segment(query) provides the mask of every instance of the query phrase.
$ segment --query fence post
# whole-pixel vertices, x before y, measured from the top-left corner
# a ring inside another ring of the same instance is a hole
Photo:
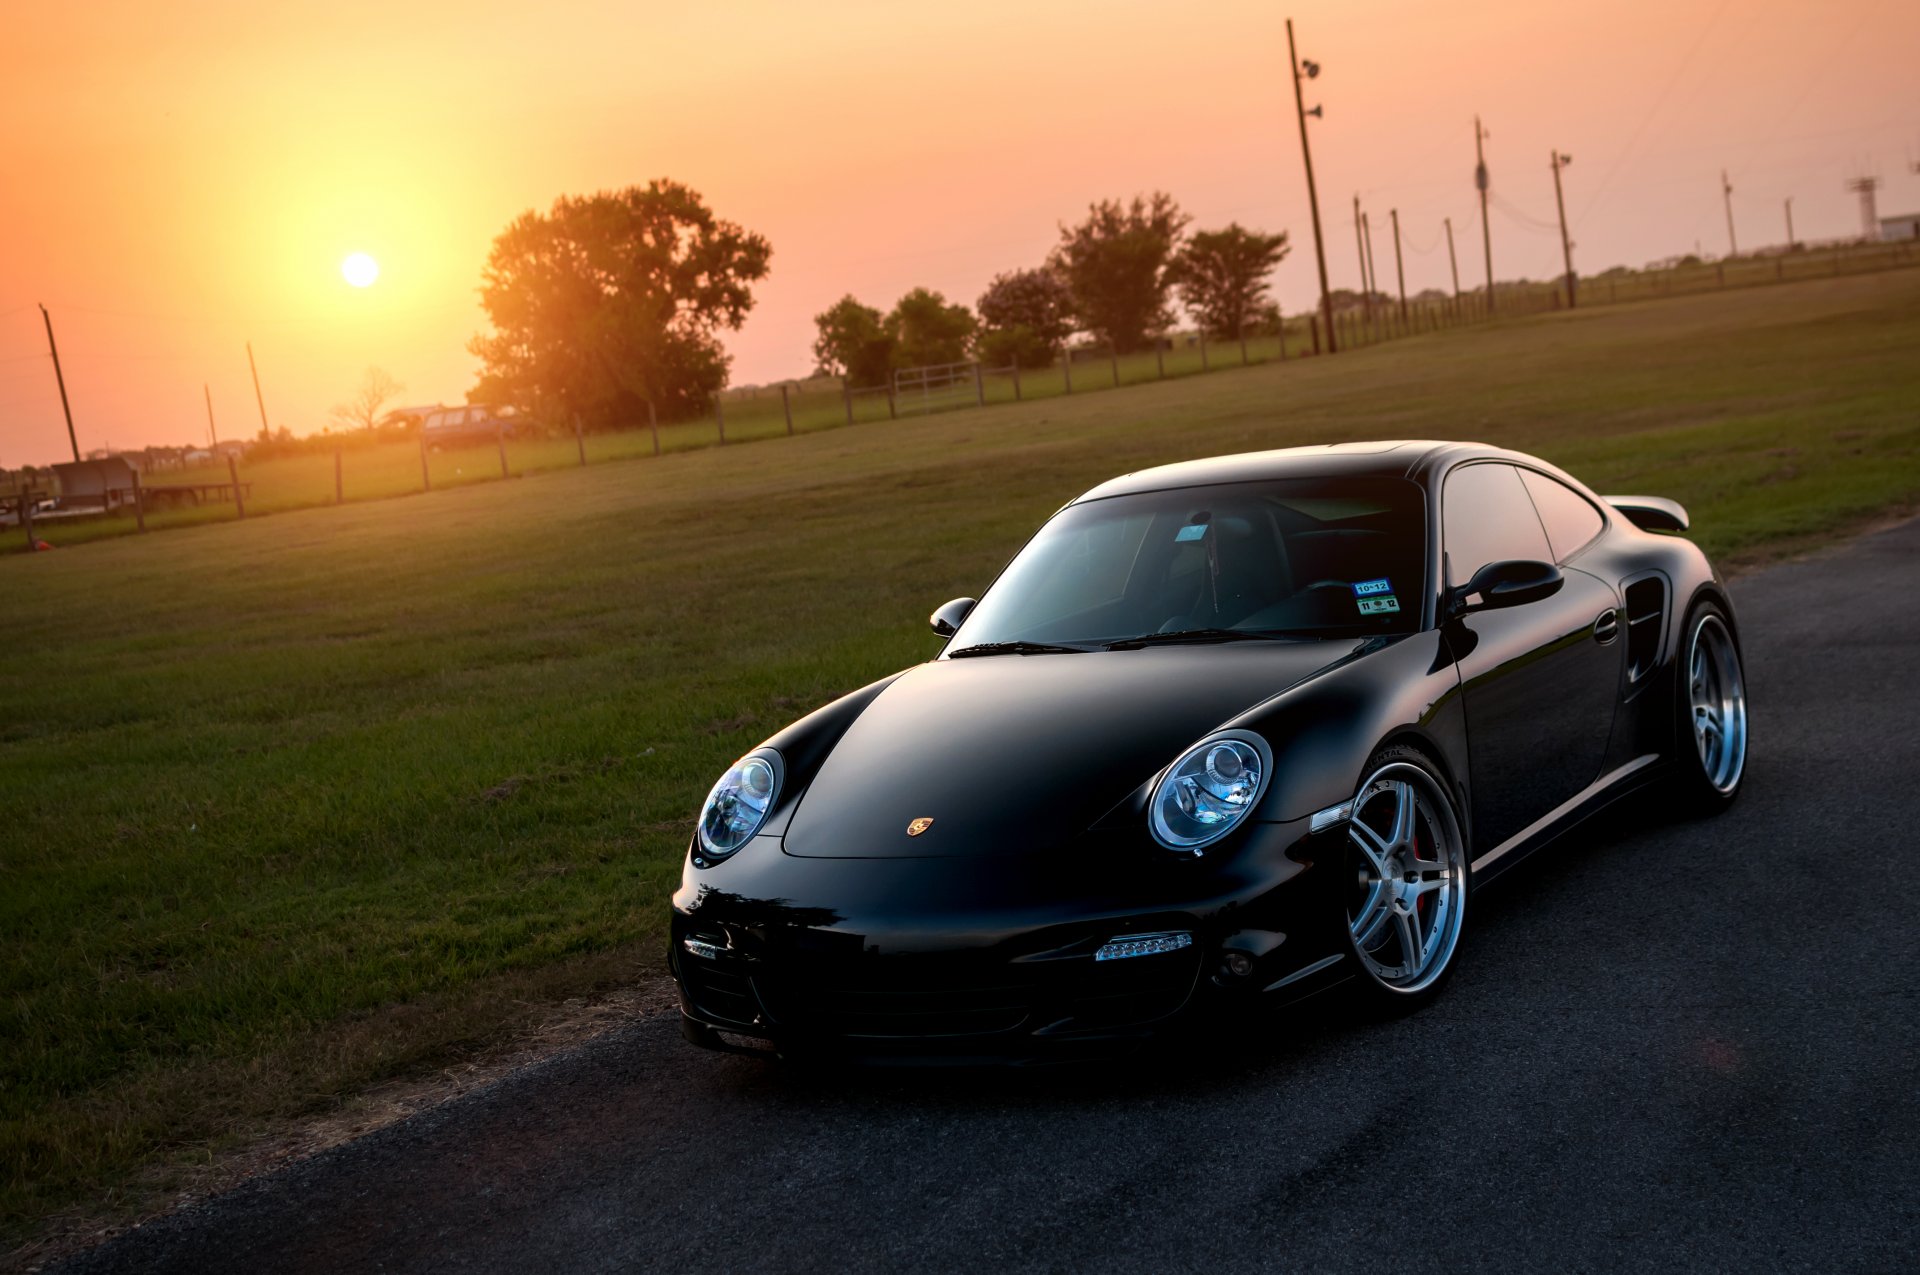
[[[780,388],[786,431],[789,436],[793,435],[794,429],[788,385],[782,382]]]
[[[423,482],[423,491],[431,491],[430,474],[428,460],[429,453],[428,444],[424,432],[419,435],[420,458]]]
[[[244,519],[245,515],[244,504],[239,480],[237,474],[237,466],[234,455],[229,451],[227,458],[230,478],[238,519]]]
[[[726,442],[725,435],[725,425],[723,400],[720,394],[716,393],[714,401],[718,431],[718,441],[720,445],[724,446]]]
[[[1162,338],[1156,338],[1155,346],[1156,360],[1156,373],[1157,379],[1165,379],[1164,358],[1164,344]]]
[[[131,473],[133,489],[133,500],[136,516],[137,530],[143,533],[146,529],[144,513],[144,496],[141,484],[139,471],[135,469]]]
[[[850,381],[843,378],[843,396],[846,425],[853,425],[853,414],[852,393]],[[892,399],[891,388],[889,388],[889,396],[890,410]]]
[[[1110,341],[1109,346],[1112,382],[1112,386],[1116,388],[1119,386],[1119,375],[1117,351],[1117,346]]]
[[[1022,390],[1020,376],[1020,366],[1017,353],[1011,365],[1013,388],[1016,402],[1022,401]]]
[[[983,373],[980,363],[976,360],[973,365],[973,376],[976,392],[976,405],[981,407],[985,406]]]
[[[21,489],[20,504],[21,516],[26,538],[27,552],[35,552],[37,542],[34,535],[32,518],[33,512],[33,495],[30,481]]]
[[[582,427],[579,413],[575,412],[572,419],[573,429],[575,435],[579,462],[583,468],[586,464]]]
[[[648,398],[647,407],[649,426],[652,437],[653,456],[658,457],[661,453],[661,448],[659,436],[656,409],[653,401]]]
[[[342,451],[337,445],[334,455],[334,468],[336,505],[343,503],[343,478]]]
[[[897,410],[897,390],[895,384],[890,380],[886,387],[889,416],[890,421],[897,421],[898,417]]]
[[[500,463],[501,475],[503,479],[510,477],[504,443],[504,422],[496,419],[496,441]]]

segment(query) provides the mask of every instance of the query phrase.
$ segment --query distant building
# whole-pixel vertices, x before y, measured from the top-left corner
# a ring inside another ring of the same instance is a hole
[[[1920,212],[1879,218],[1879,238],[1884,241],[1920,239]]]

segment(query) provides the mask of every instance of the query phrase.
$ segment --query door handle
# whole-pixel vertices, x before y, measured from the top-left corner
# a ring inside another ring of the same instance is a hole
[[[1619,632],[1618,610],[1610,608],[1601,613],[1594,622],[1592,629],[1594,639],[1602,645],[1609,643],[1617,637]]]

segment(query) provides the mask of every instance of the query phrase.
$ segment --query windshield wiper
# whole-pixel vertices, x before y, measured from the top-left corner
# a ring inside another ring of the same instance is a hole
[[[1146,634],[1105,643],[1105,649],[1112,650],[1136,649],[1156,645],[1191,644],[1256,640],[1281,641],[1295,640],[1288,636],[1279,633],[1222,628],[1197,628]]]
[[[1015,640],[983,643],[967,646],[947,653],[947,659],[1008,654],[1020,654],[1085,653],[1089,648]]]

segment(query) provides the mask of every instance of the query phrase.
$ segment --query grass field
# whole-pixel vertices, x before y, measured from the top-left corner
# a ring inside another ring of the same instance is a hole
[[[1270,446],[1382,436],[1474,437],[1546,455],[1600,487],[1672,495],[1691,507],[1699,540],[1719,555],[1751,556],[1811,542],[1920,500],[1920,272],[1901,271],[1562,314],[1115,393],[1058,398],[541,475],[0,560],[8,649],[0,670],[0,928],[0,1211],[15,1238],[54,1209],[103,1200],[144,1166],[202,1156],[274,1118],[323,1108],[345,1090],[440,1058],[543,1002],[660,970],[663,911],[698,799],[726,762],[798,712],[933,651],[923,618],[941,600],[979,590],[1038,520],[1097,479],[1159,461]]]

